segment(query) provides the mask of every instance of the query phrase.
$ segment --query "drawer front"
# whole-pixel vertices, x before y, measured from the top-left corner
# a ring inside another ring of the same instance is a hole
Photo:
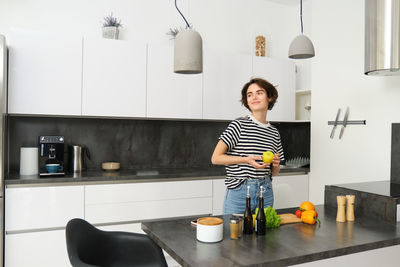
[[[307,201],[309,198],[309,188],[308,175],[293,175],[291,176],[278,176],[274,177],[273,183],[274,199],[274,208],[277,209],[297,207],[304,201]]]
[[[105,203],[120,203],[142,201],[169,200],[187,198],[212,197],[212,180],[204,180],[200,181],[181,181],[169,182],[147,183],[119,184],[91,185],[85,186],[85,204],[87,205]]]
[[[212,197],[207,197],[205,198],[198,198],[176,199],[165,200],[145,201],[127,202],[121,203],[91,204],[85,205],[85,219],[91,223],[102,223],[125,222],[130,221],[163,218],[204,214],[212,214]]]
[[[5,267],[25,267],[30,266],[34,267],[45,266],[70,267],[71,265],[69,261],[66,245],[65,230],[58,230],[54,231],[49,231],[14,234],[5,234]]]
[[[144,234],[146,233],[141,229],[141,223],[129,223],[127,224],[116,224],[112,225],[96,226],[99,229],[105,231],[117,231],[128,232]]]
[[[23,230],[58,227],[65,227],[69,220],[77,217],[84,218],[84,190],[83,186],[59,186],[55,187],[43,187],[21,188],[7,188],[5,194],[5,231]]]
[[[225,198],[226,188],[224,181],[224,179],[220,179],[216,180],[213,180],[213,215],[222,215],[223,213],[223,203]]]

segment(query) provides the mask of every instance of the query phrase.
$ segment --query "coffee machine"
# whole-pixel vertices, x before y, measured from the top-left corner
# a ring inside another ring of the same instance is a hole
[[[54,176],[65,175],[64,156],[64,136],[39,136],[39,176]]]

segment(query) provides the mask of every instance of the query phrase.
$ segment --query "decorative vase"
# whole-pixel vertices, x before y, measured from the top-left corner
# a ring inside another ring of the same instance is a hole
[[[265,37],[261,35],[257,36],[256,37],[256,42],[255,55],[258,56],[265,57],[265,53],[266,41]]]
[[[118,39],[119,30],[118,27],[113,26],[109,26],[107,27],[103,27],[102,30],[103,34],[103,38],[114,39]]]

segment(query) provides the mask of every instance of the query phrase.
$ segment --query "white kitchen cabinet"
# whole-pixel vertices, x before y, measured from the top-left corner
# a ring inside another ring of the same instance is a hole
[[[38,232],[34,232],[11,234],[5,234],[5,248],[4,259],[5,267],[24,267],[28,266],[35,267],[51,266],[64,267],[71,267],[69,260],[66,246],[65,229],[59,230]]]
[[[298,207],[303,201],[307,201],[309,198],[308,194],[309,190],[308,187],[308,175],[282,175],[273,177],[274,206],[275,209],[281,209],[285,208]],[[223,204],[225,195],[226,187],[224,183],[224,179],[214,179],[213,182],[213,215],[219,215],[223,214]]]
[[[79,36],[54,35],[21,31],[14,31],[7,36],[9,48],[9,73],[8,96],[8,112],[14,114],[81,115],[81,87],[82,65],[82,38]]]
[[[304,201],[308,201],[309,197],[309,176],[306,174],[302,175],[298,175],[276,176],[273,179],[274,204],[274,208],[277,209],[297,207]]]
[[[291,265],[294,267],[326,267],[349,266],[376,267],[376,266],[393,267],[399,267],[399,262],[398,257],[400,249],[400,244],[391,246],[375,249],[365,251],[346,255],[329,258],[321,260],[315,261],[299,264]]]
[[[213,181],[213,210],[212,214],[215,215],[222,215],[223,213],[223,204],[225,196],[226,191],[226,187],[224,181],[226,179],[216,179],[214,180]]]
[[[5,232],[16,231],[65,227],[68,221],[73,218],[84,218],[84,190],[83,186],[52,186],[50,187],[37,187],[15,188],[6,188],[5,193]]]
[[[145,233],[141,228],[141,223],[128,223],[124,224],[120,224],[108,225],[95,226],[99,229],[105,231],[119,231],[128,232],[145,234]]]
[[[250,113],[241,103],[241,90],[245,83],[249,81],[252,75],[252,59],[251,55],[246,54],[230,53],[223,51],[208,48],[204,50],[203,99],[203,119],[211,119],[232,120]]]
[[[277,87],[279,96],[272,110],[268,112],[268,120],[273,121],[291,121],[295,120],[295,106],[296,102],[295,85],[295,65],[292,61],[283,59],[277,59],[265,57],[259,57],[253,56],[253,76],[263,78],[267,80]]]
[[[73,218],[84,218],[84,189],[82,185],[77,186],[61,186],[39,187],[13,188],[6,188],[5,193],[5,267],[34,266],[70,266],[66,248],[65,231],[65,227],[68,221]]]
[[[206,214],[212,214],[212,180],[199,180],[197,181],[163,182],[120,184],[90,185],[85,186],[85,219],[94,224],[105,223],[113,223],[135,221],[150,219]]]
[[[144,43],[140,43],[129,41],[105,39],[85,39],[83,47],[83,65],[82,98],[82,115],[97,116],[138,117],[145,117],[146,113],[146,73],[147,45]]]
[[[202,74],[177,74],[173,72],[173,66],[174,56],[173,45],[166,45],[148,44],[148,51],[147,76],[147,117],[154,118],[169,118],[192,119],[202,119]]]

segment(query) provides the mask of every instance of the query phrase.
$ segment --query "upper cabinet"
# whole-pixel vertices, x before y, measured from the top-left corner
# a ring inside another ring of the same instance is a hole
[[[85,39],[83,47],[83,65],[82,98],[82,115],[97,116],[138,117],[146,117],[146,71],[147,45],[144,43],[137,43],[129,41],[102,39]]]
[[[245,54],[231,53],[209,49],[205,49],[204,54],[203,116],[204,119],[216,119],[231,120],[249,113],[247,109],[241,105],[241,90],[245,84],[253,77],[259,77],[267,80],[277,87],[279,95],[278,99],[272,111],[268,112],[268,120],[275,121],[290,121],[295,119],[295,66],[293,62],[285,59],[274,59],[266,57],[256,57]]]
[[[295,121],[295,64],[290,60],[258,57],[208,48],[203,48],[203,73],[185,75],[173,73],[174,49],[173,44],[148,44],[131,41],[103,39],[78,38],[28,32],[16,31],[7,37],[9,45],[9,70],[8,109],[10,114],[71,115],[143,118],[232,120],[250,113],[247,109],[241,105],[241,88],[253,77],[263,77],[278,87],[279,97],[272,111],[268,112],[268,121]]]
[[[81,86],[82,64],[82,37],[64,37],[18,31],[7,36],[9,47],[9,73],[8,96],[9,113],[20,114],[38,114],[61,115],[81,115]]]
[[[202,119],[202,74],[193,74],[187,75],[173,73],[174,49],[173,45],[163,45],[149,44],[148,49],[147,82],[147,117],[156,118]]]
[[[252,73],[252,56],[245,54],[240,54],[228,53],[221,50],[204,49],[204,63],[203,98],[203,119],[214,119],[231,120],[250,113],[247,109],[241,105],[241,90],[244,84],[250,80]]]
[[[266,79],[276,87],[278,91],[278,98],[272,110],[268,112],[268,120],[273,121],[290,121],[295,120],[295,65],[292,61],[284,59],[276,59],[264,57],[259,57],[253,56],[253,76]]]

